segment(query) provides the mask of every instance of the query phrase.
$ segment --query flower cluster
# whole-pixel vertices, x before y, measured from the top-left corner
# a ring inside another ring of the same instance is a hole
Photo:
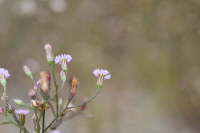
[[[41,132],[44,133],[50,129],[55,130],[51,133],[62,133],[58,130],[56,130],[64,120],[73,118],[77,115],[82,115],[91,118],[93,115],[82,112],[87,108],[86,104],[93,100],[99,92],[105,79],[109,79],[112,77],[107,70],[101,69],[96,69],[92,72],[97,78],[96,93],[90,98],[84,98],[81,104],[74,106],[72,100],[75,96],[77,92],[78,88],[80,84],[79,80],[75,77],[73,79],[68,75],[68,71],[67,64],[72,60],[72,56],[68,54],[63,54],[59,55],[54,58],[52,50],[52,46],[50,44],[46,44],[44,48],[46,52],[47,61],[50,66],[50,70],[46,72],[44,71],[40,72],[41,78],[36,81],[33,76],[31,71],[27,65],[23,67],[25,74],[33,81],[33,85],[28,93],[31,99],[30,101],[30,105],[26,103],[19,99],[15,99],[13,100],[17,105],[29,108],[29,110],[25,109],[15,109],[15,108],[10,101],[6,93],[6,80],[10,75],[7,69],[0,68],[0,82],[3,86],[4,90],[3,96],[1,98],[4,103],[5,107],[0,107],[0,114],[4,115],[8,120],[9,122],[19,128],[20,132],[29,133],[25,126],[25,120],[27,116],[25,116],[31,112],[35,112],[32,115],[33,127],[37,133]],[[56,74],[54,68],[54,64],[60,64],[62,68],[60,73],[60,77],[63,85],[58,85],[56,78]],[[46,112],[50,107],[51,113],[52,111],[53,118],[48,125],[45,122]],[[68,90],[61,93],[67,92],[66,97],[67,101],[63,98],[60,97],[60,92],[64,89]],[[13,120],[9,118],[8,112],[13,118]],[[50,81],[53,80],[53,82]],[[55,91],[50,91],[53,90]]]

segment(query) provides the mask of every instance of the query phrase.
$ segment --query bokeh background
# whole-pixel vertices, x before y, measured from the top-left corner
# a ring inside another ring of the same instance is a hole
[[[18,98],[23,100],[28,104],[30,99],[27,94],[29,90],[34,86],[31,81],[24,73],[22,67],[25,65],[29,66],[33,73],[36,80],[40,79],[39,71],[49,71],[50,69],[46,61],[44,45],[49,42],[53,47],[54,56],[61,54],[72,54],[73,60],[68,65],[70,76],[76,76],[80,81],[80,87],[73,103],[76,104],[80,103],[84,97],[91,97],[95,92],[96,78],[92,73],[93,69],[100,68],[107,69],[112,75],[111,80],[105,80],[102,90],[95,100],[89,103],[85,112],[94,115],[92,119],[85,118],[84,116],[79,116],[71,120],[65,121],[58,129],[63,133],[139,133],[200,133],[200,58],[200,0],[87,0],[0,0],[0,67],[8,69],[11,75],[8,79],[8,95],[10,99]],[[0,132],[5,133],[18,132],[18,129],[12,125],[4,125],[0,127]],[[31,118],[33,113],[28,113],[26,121],[26,125],[30,132],[34,132]],[[59,72],[62,68],[58,65],[56,67],[57,79],[59,82]],[[60,96],[64,99],[68,98],[65,89]],[[0,117],[2,123],[6,121],[2,114]],[[49,116],[46,123],[53,117]],[[0,92],[3,93],[3,86]],[[3,106],[3,101],[0,105]]]

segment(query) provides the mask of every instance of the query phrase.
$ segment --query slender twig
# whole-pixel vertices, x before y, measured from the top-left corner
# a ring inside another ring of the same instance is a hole
[[[71,107],[67,107],[67,109],[69,109],[79,107],[87,103],[88,103],[95,98],[98,94],[100,90],[100,88],[99,88],[94,96],[90,99],[78,105]]]
[[[45,121],[45,110],[44,108],[43,113],[42,126],[42,133],[44,131]]]
[[[47,102],[51,100],[56,97],[56,94],[54,95],[47,100]],[[64,82],[58,91],[58,94],[63,88],[64,86]]]
[[[2,122],[4,123],[0,123],[0,125],[8,124],[12,124],[12,122]]]
[[[51,65],[51,69],[53,76],[54,83],[56,91],[56,97],[55,95],[56,99],[56,116],[58,117],[59,114],[58,109],[58,86],[56,81],[54,69],[54,65]]]

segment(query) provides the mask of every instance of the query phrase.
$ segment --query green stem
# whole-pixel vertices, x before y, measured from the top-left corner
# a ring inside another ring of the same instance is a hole
[[[4,100],[7,101],[6,89],[6,85],[2,86],[4,87],[4,95],[2,96],[6,99]],[[7,109],[8,111],[7,106],[7,102],[5,102],[5,111],[6,109],[5,114],[7,117]],[[4,96],[5,96],[6,97],[4,97]]]
[[[55,95],[56,99],[56,115],[58,118],[59,113],[58,108],[58,86],[56,81],[54,69],[54,65],[51,65],[51,69],[53,76],[54,83],[56,91],[56,97]]]
[[[34,111],[36,118],[37,125],[36,129],[37,133],[40,133],[40,126],[39,122],[40,122],[37,115],[37,110],[35,108]]]
[[[2,122],[4,123],[0,123],[0,125],[8,124],[12,124],[12,122]]]
[[[95,95],[90,99],[78,105],[71,107],[66,108],[69,109],[79,107],[87,103],[88,103],[94,99],[98,94],[100,90],[100,87],[99,87]]]

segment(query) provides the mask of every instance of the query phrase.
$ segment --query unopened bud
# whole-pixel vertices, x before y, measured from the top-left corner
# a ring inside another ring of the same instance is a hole
[[[76,80],[75,76],[72,81],[70,93],[70,98],[73,98],[76,93],[77,87],[79,86],[79,82],[77,78]]]
[[[0,114],[4,114],[4,110],[1,106],[0,109]]]
[[[65,82],[66,80],[66,76],[64,71],[62,71],[61,70],[60,75],[62,82]]]
[[[29,90],[28,95],[33,99],[35,97],[36,93],[34,89],[30,89],[32,90]]]
[[[50,65],[54,63],[54,57],[52,51],[52,46],[50,44],[46,44],[44,48],[46,51],[46,56],[47,60]]]
[[[36,93],[38,89],[37,85],[34,85],[34,88],[33,88]]]
[[[47,77],[48,73],[47,75],[46,72],[40,72],[41,78],[40,83],[41,81],[42,87],[41,85],[41,89],[44,94],[48,91],[48,86],[47,79],[48,75]]]
[[[60,108],[61,108],[63,103],[62,102],[62,98],[59,98],[59,105],[58,103],[59,107]]]
[[[51,80],[51,74],[48,70],[47,74],[47,78],[50,83]]]
[[[32,73],[28,67],[26,66],[23,67],[25,73],[27,73],[25,74],[31,78],[32,78]]]
[[[16,104],[22,106],[26,104],[21,100],[19,99],[13,99],[13,100]]]

